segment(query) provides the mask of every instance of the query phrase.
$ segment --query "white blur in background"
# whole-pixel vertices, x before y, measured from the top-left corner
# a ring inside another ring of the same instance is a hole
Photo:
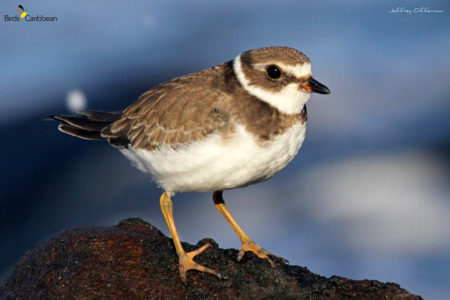
[[[407,256],[426,255],[449,247],[450,206],[447,200],[450,193],[450,188],[445,184],[446,174],[442,167],[443,162],[429,153],[416,151],[357,157],[317,167],[298,179],[302,186],[314,186],[314,189],[305,189],[311,194],[303,196],[304,202],[299,210],[306,206],[317,221],[325,224],[331,228],[340,223],[341,229],[348,238],[346,242],[361,251],[373,253]],[[293,192],[299,187],[298,183],[289,189]]]
[[[78,89],[73,89],[68,92],[66,96],[66,108],[71,112],[75,113],[82,110],[86,109],[87,105],[87,98],[85,94],[82,91]]]

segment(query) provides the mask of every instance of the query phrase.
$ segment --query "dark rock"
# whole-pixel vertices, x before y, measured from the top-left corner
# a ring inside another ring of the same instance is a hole
[[[26,253],[0,291],[0,299],[61,299],[65,298],[88,299],[150,299],[154,298],[175,299],[193,299],[234,298],[257,299],[267,298],[276,299],[423,299],[409,293],[397,284],[366,280],[357,281],[335,276],[327,278],[311,273],[307,268],[283,264],[281,259],[274,258],[277,267],[272,268],[268,262],[260,259],[248,252],[242,262],[236,262],[238,251],[233,249],[220,249],[216,243],[210,239],[204,239],[195,246],[183,243],[186,250],[191,251],[209,241],[213,246],[195,258],[197,262],[219,271],[227,279],[219,279],[211,275],[189,270],[187,287],[182,283],[178,271],[178,259],[171,239],[167,238],[155,227],[139,219],[123,220],[118,226],[73,229],[60,233],[49,241],[38,246]]]

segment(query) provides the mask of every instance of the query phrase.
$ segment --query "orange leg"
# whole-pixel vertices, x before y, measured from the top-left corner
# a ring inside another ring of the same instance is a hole
[[[267,259],[273,268],[275,266],[274,262],[269,258],[269,255],[273,255],[257,244],[253,242],[250,238],[242,229],[237,223],[225,205],[222,195],[224,191],[214,191],[213,198],[215,206],[224,216],[230,224],[241,240],[242,246],[239,252],[237,260],[239,261],[244,257],[245,252],[250,251],[254,253],[259,257],[263,259]]]
[[[193,269],[203,272],[209,273],[221,278],[220,274],[214,270],[208,268],[193,261],[193,258],[211,246],[210,244],[207,244],[194,251],[186,253],[183,248],[180,241],[175,225],[173,216],[172,201],[169,196],[165,191],[160,198],[160,202],[161,208],[171,233],[179,259],[179,270],[182,281],[186,284],[186,271]]]

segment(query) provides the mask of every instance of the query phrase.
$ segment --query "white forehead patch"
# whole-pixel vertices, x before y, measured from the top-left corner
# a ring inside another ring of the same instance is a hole
[[[301,112],[304,106],[310,97],[310,93],[307,92],[300,89],[298,83],[291,83],[287,85],[279,91],[271,91],[269,90],[250,83],[246,77],[242,69],[242,64],[240,55],[233,60],[233,69],[239,81],[246,91],[252,95],[269,104],[276,108],[283,113],[292,114],[297,114]],[[309,68],[303,69],[297,65],[292,72],[297,72],[297,74],[310,74],[311,67],[308,62]],[[298,78],[306,75],[296,75]],[[280,63],[280,68],[283,68]]]
[[[270,64],[264,63],[262,63],[253,65],[255,69],[257,69],[265,72],[267,66],[273,64],[278,66],[285,73],[287,73],[299,78],[306,77],[308,77],[312,75],[311,70],[311,65],[310,63],[298,64],[294,66],[292,65],[288,65],[284,63],[280,62],[274,62]]]

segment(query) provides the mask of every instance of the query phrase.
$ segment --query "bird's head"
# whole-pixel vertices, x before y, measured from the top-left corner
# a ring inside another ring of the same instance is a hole
[[[233,62],[234,71],[240,83],[246,91],[259,99],[268,103],[282,112],[290,114],[295,114],[300,112],[312,93],[330,94],[330,90],[312,77],[310,60],[302,53],[295,49],[287,47],[267,47],[247,51],[236,57]]]

